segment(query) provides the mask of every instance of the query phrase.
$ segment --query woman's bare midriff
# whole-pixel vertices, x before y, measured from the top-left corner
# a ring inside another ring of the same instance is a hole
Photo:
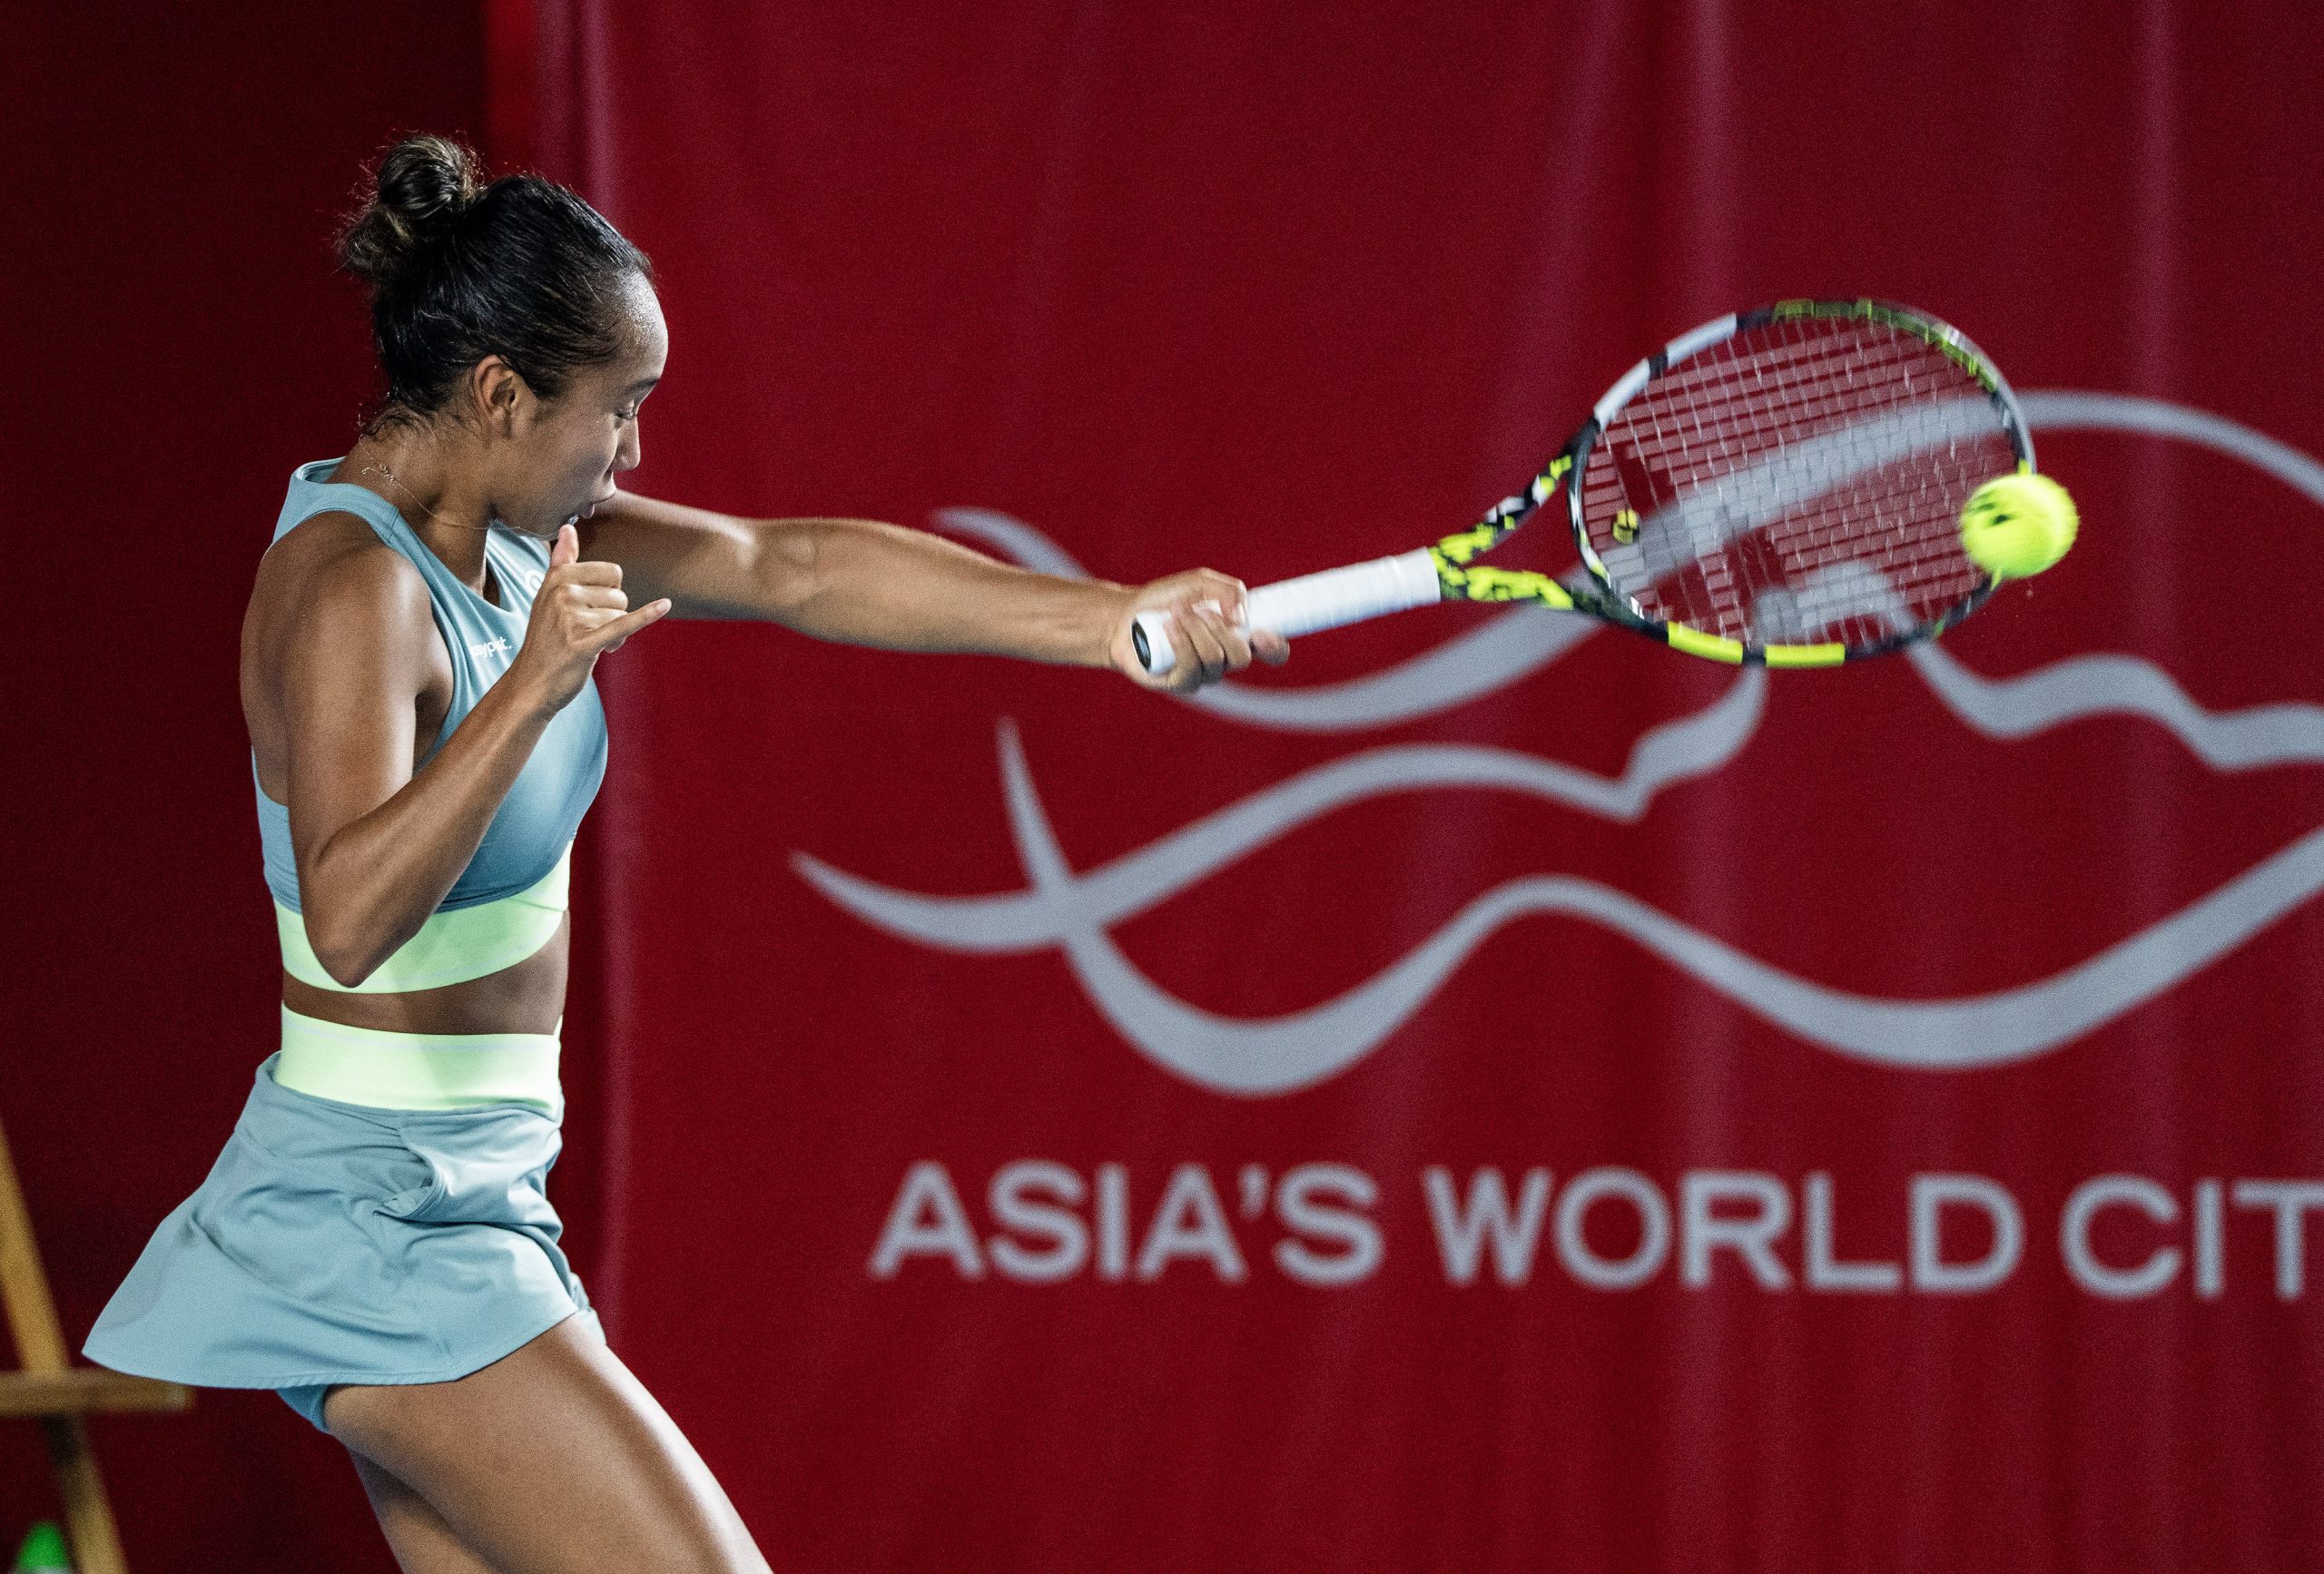
[[[283,974],[282,1003],[300,1015],[341,1025],[388,1031],[430,1034],[555,1033],[564,1012],[568,961],[570,917],[541,949],[521,962],[486,977],[433,989],[396,994],[351,994],[319,989]]]

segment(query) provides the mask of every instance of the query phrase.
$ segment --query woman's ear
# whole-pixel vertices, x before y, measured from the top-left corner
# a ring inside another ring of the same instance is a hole
[[[476,413],[488,432],[502,438],[513,438],[520,425],[531,416],[535,398],[523,376],[496,353],[483,358],[470,371],[468,387]]]

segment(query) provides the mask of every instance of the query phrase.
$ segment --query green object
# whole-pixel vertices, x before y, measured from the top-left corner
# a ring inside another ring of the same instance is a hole
[[[15,1574],[72,1574],[64,1537],[59,1528],[52,1522],[39,1522],[33,1527],[19,1549],[14,1567]]]

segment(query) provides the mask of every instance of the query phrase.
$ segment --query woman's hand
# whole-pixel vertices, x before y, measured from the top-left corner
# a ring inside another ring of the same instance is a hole
[[[1150,583],[1133,595],[1111,635],[1108,647],[1114,666],[1144,687],[1172,693],[1190,693],[1257,660],[1279,665],[1288,657],[1288,641],[1269,631],[1241,631],[1246,590],[1241,581],[1206,568],[1168,576]],[[1157,610],[1167,612],[1171,623],[1169,636],[1178,659],[1167,674],[1157,676],[1147,671],[1137,657],[1130,633],[1138,614]]]
[[[673,603],[665,597],[632,612],[621,586],[624,569],[614,562],[579,560],[578,537],[573,525],[560,527],[547,573],[533,603],[524,643],[508,674],[529,687],[543,710],[554,713],[571,702],[586,682],[599,655],[618,648],[632,635],[669,613]]]

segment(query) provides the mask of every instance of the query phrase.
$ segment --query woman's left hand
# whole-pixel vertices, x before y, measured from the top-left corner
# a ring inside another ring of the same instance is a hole
[[[1271,632],[1241,629],[1246,589],[1241,581],[1208,569],[1197,569],[1156,580],[1136,592],[1110,637],[1109,654],[1116,668],[1144,687],[1171,693],[1190,693],[1248,664],[1254,659],[1279,665],[1288,657],[1288,641]],[[1171,621],[1169,635],[1177,660],[1167,673],[1158,676],[1147,671],[1137,656],[1130,632],[1138,614],[1158,610],[1167,614]]]

